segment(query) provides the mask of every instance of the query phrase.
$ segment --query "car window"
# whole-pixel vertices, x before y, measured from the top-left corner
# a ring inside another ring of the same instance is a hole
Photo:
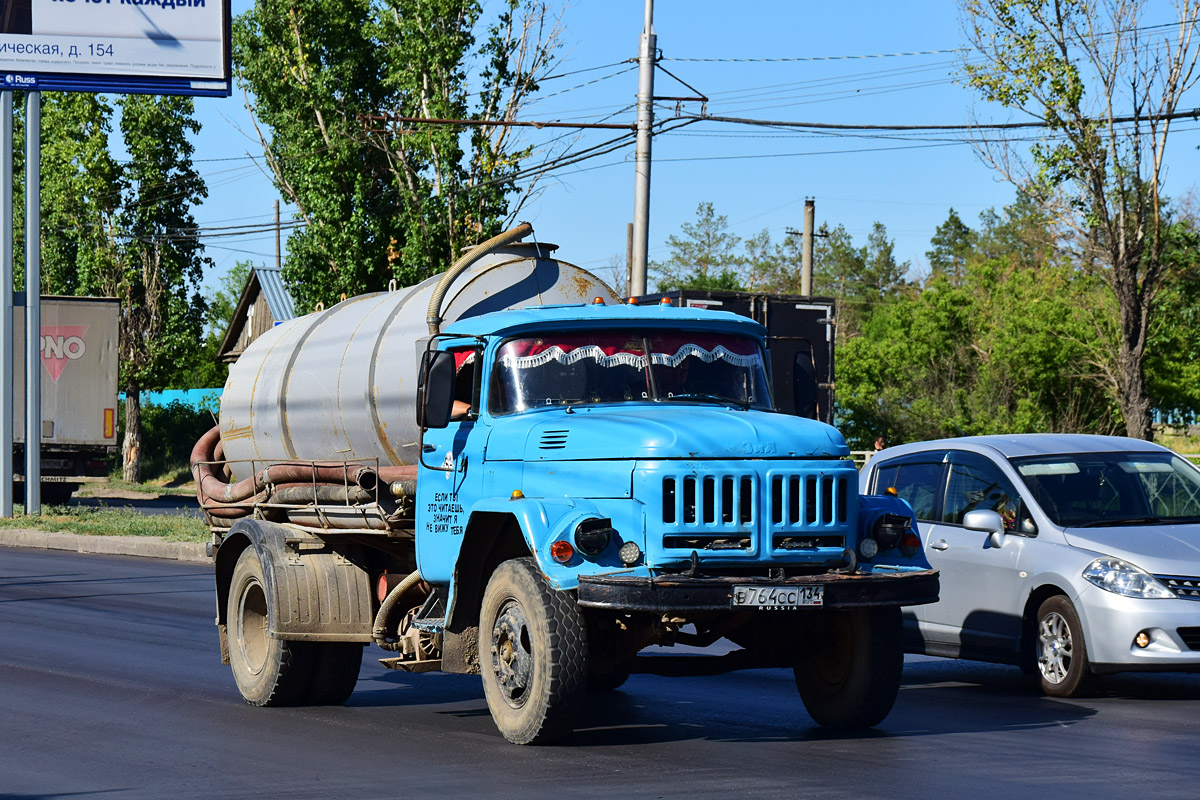
[[[877,467],[874,491],[879,495],[894,489],[894,494],[911,505],[917,518],[923,520],[935,520],[937,500],[940,493],[944,453],[928,453],[922,455],[922,461],[893,461]]]
[[[1017,531],[1023,512],[1023,504],[1020,496],[1013,484],[996,465],[986,458],[972,453],[951,453],[941,518],[946,523],[961,524],[966,513],[976,510],[991,510],[1000,513],[1007,531]]]
[[[1096,452],[1018,458],[1011,460],[1034,499],[1054,522],[1065,527],[1137,524],[1169,524],[1200,521],[1200,472],[1194,466],[1172,453],[1160,451],[1125,451],[1108,453]]]

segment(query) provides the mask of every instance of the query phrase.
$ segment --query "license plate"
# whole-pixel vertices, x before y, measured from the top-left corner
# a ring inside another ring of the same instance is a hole
[[[805,585],[803,586],[735,586],[732,595],[732,606],[737,607],[748,607],[763,610],[785,609],[823,605],[823,585]]]

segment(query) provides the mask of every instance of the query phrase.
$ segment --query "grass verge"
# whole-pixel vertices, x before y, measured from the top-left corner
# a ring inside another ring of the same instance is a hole
[[[40,516],[28,516],[17,510],[13,518],[0,520],[0,529],[34,529],[53,532],[64,532],[102,536],[157,536],[172,542],[207,542],[211,534],[203,519],[179,516],[148,516],[132,510],[102,510],[91,508],[74,508],[59,506],[46,506]]]

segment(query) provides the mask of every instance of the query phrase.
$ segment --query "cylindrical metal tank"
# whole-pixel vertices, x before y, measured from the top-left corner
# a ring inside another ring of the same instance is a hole
[[[415,394],[417,375],[417,341],[428,335],[426,313],[440,274],[410,288],[349,298],[332,308],[282,323],[251,344],[231,368],[221,401],[220,434],[225,457],[230,464],[235,480],[251,473],[250,459],[263,463],[292,460],[337,461],[378,458],[381,465],[415,464],[419,434],[415,421]],[[471,265],[454,282],[443,300],[441,316],[446,322],[499,310],[544,304],[585,303],[598,296],[610,303],[620,301],[611,288],[588,271],[550,257],[556,245],[522,242],[495,249]]]

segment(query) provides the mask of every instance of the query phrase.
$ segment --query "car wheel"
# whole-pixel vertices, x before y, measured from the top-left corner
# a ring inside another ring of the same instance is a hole
[[[1078,616],[1069,600],[1060,594],[1043,602],[1038,611],[1034,636],[1037,673],[1042,690],[1047,695],[1059,697],[1072,697],[1084,695],[1090,688],[1094,678],[1087,655],[1085,639]]]

